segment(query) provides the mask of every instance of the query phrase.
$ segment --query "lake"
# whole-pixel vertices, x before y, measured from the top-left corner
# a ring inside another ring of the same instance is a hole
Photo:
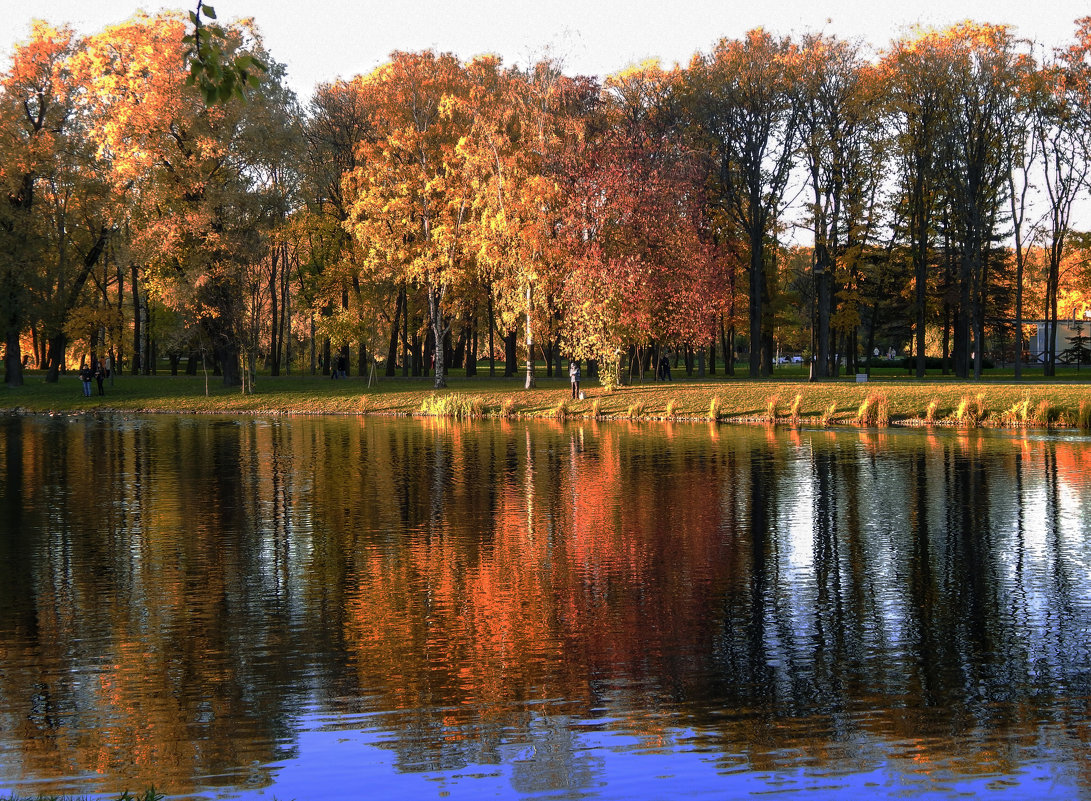
[[[767,796],[1069,798],[1091,795],[1091,438],[1055,432],[797,430],[688,424],[480,421],[307,417],[231,418],[194,416],[0,416],[0,795],[136,793],[153,784],[173,798],[308,799],[466,798],[635,799]]]

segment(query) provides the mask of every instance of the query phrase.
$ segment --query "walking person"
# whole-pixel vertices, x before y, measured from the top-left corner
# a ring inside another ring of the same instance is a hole
[[[661,354],[658,367],[658,376],[661,380],[672,381],[670,362],[670,350],[664,350]]]
[[[572,399],[578,399],[580,394],[579,387],[581,376],[579,361],[570,359],[569,373],[572,393]]]
[[[91,397],[91,382],[93,375],[89,366],[87,366],[86,362],[82,362],[79,375],[83,388],[83,395],[86,397]]]

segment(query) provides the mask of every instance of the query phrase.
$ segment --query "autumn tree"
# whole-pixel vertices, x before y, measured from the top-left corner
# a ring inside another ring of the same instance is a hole
[[[254,235],[264,210],[259,198],[252,193],[257,139],[246,123],[246,113],[257,114],[253,105],[234,98],[208,106],[200,91],[187,83],[188,67],[183,40],[187,28],[180,15],[166,14],[155,17],[139,15],[127,22],[106,29],[88,42],[82,66],[97,115],[93,133],[99,147],[111,154],[113,181],[130,194],[133,252],[147,268],[147,280],[161,300],[201,326],[223,370],[224,384],[249,388],[240,372],[240,347],[245,337],[245,268],[264,256],[265,243]],[[264,54],[253,30],[237,25],[231,29],[234,49]]]
[[[614,371],[618,356],[644,345],[707,343],[726,293],[721,269],[725,260],[715,258],[702,184],[702,161],[679,133],[682,113],[678,71],[668,72],[653,63],[633,67],[608,78],[604,86],[601,128],[582,147],[572,178],[568,232],[575,256],[566,283],[566,326],[574,356],[601,360]]]
[[[583,128],[597,88],[585,80],[569,78],[551,60],[541,60],[525,68],[504,68],[496,58],[477,58],[466,67],[470,90],[461,104],[471,129],[458,146],[462,170],[473,187],[473,213],[470,234],[489,307],[490,331],[494,315],[502,321],[508,338],[519,316],[525,318],[527,387],[534,386],[534,347],[539,344],[546,359],[548,375],[560,357],[564,282],[569,251],[562,235],[565,224],[565,166],[583,134]]]
[[[92,270],[104,252],[111,229],[111,200],[104,176],[105,168],[87,135],[87,116],[73,60],[81,46],[71,30],[35,22],[29,40],[16,51],[11,68],[4,81],[4,115],[10,122],[12,160],[6,168],[11,219],[4,227],[12,245],[4,277],[9,336],[16,335],[29,310],[40,320],[47,345],[47,381],[56,382],[66,357],[68,319],[81,301]],[[18,361],[18,342],[8,340],[7,351]],[[9,365],[9,383],[20,380]]]
[[[952,227],[959,249],[959,299],[954,336],[954,361],[956,376],[968,377],[970,351],[974,354],[973,376],[980,379],[985,341],[985,315],[990,282],[986,253],[996,245],[1003,210],[1006,204],[1012,151],[1019,147],[1016,106],[1022,97],[1018,89],[1028,80],[1031,71],[1029,57],[1019,52],[1019,44],[1006,27],[964,23],[943,32],[948,76],[943,171]]]
[[[1047,377],[1055,375],[1057,353],[1058,299],[1073,209],[1077,199],[1086,190],[1091,162],[1091,140],[1088,126],[1091,121],[1091,71],[1086,62],[1091,49],[1091,17],[1079,21],[1075,40],[1068,48],[1057,53],[1057,58],[1043,66],[1040,73],[1041,89],[1033,122],[1033,132],[1038,148],[1040,186],[1045,192],[1047,203],[1045,226],[1046,276],[1044,303],[1045,337],[1044,372]]]
[[[758,28],[739,40],[721,39],[708,54],[697,54],[689,67],[687,81],[689,124],[714,164],[708,188],[708,201],[745,235],[749,253],[750,377],[772,374],[773,332],[768,310],[774,289],[768,267],[767,245],[780,218],[798,142],[801,107],[799,89],[800,58],[796,46],[787,38],[778,38]]]
[[[876,198],[883,174],[884,138],[881,123],[881,98],[875,69],[866,63],[857,44],[822,35],[806,36],[801,44],[803,63],[801,86],[801,142],[807,168],[811,223],[814,233],[812,268],[816,313],[811,323],[814,332],[814,378],[825,378],[832,374],[832,336],[836,328],[855,331],[860,321],[859,313],[847,306],[838,319],[835,315],[838,304],[838,287],[852,282],[846,273],[854,268],[874,229],[879,207]]]
[[[360,143],[357,167],[344,180],[353,197],[347,225],[366,254],[364,267],[371,280],[392,277],[420,287],[426,293],[430,326],[435,348],[435,387],[447,386],[443,342],[451,326],[450,303],[472,278],[473,263],[464,233],[472,205],[471,188],[458,170],[457,143],[469,128],[455,100],[466,95],[463,67],[452,54],[420,53],[393,52],[391,59],[366,78],[370,91],[375,92],[374,140]]]
[[[374,349],[378,344],[379,324],[390,325],[385,356],[387,375],[394,375],[399,327],[408,326],[408,315],[403,314],[408,302],[406,282],[371,273],[366,281],[362,275],[361,246],[346,227],[352,198],[346,195],[342,180],[357,167],[360,145],[373,139],[376,95],[374,86],[361,77],[349,81],[340,80],[319,86],[310,102],[304,125],[304,135],[307,143],[305,193],[307,208],[305,219],[323,231],[324,248],[311,251],[315,298],[321,312],[319,329],[329,338],[335,339],[344,351],[350,341],[356,341],[362,360],[369,341]]]
[[[882,61],[889,120],[893,130],[897,174],[907,230],[913,285],[914,330],[917,378],[923,378],[926,366],[926,330],[928,299],[930,249],[935,228],[934,216],[940,203],[940,162],[946,117],[948,77],[947,72],[946,43],[939,34],[926,33],[896,41]]]

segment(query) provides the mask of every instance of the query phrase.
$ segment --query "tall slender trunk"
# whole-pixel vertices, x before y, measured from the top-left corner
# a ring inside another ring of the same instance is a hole
[[[534,373],[534,355],[533,350],[534,346],[532,322],[533,296],[533,282],[527,281],[526,299],[527,303],[526,310],[526,346],[527,352],[525,386],[526,389],[533,389],[536,385],[536,381]]]
[[[5,385],[12,388],[22,386],[24,382],[23,378],[21,348],[19,331],[16,326],[9,322],[5,329]]]
[[[479,330],[477,309],[475,304],[469,323],[468,339],[465,360],[466,377],[475,377],[477,372],[478,331]]]
[[[139,287],[139,276],[137,264],[133,263],[131,267],[131,289],[133,308],[133,350],[131,370],[132,375],[139,375],[141,370],[142,340],[142,319],[143,315]]]
[[[832,296],[832,266],[828,250],[824,245],[817,249],[815,264],[815,290],[817,305],[816,337],[817,345],[817,358],[812,354],[813,362],[815,366],[814,378],[827,378],[829,374],[830,344],[830,327]]]
[[[762,376],[762,332],[764,275],[763,232],[761,226],[754,224],[751,229],[750,240],[749,330],[750,338],[749,377],[754,378]]]
[[[274,247],[270,253],[271,267],[269,282],[270,310],[270,354],[271,358],[270,375],[275,376],[280,376],[280,367],[281,349],[279,319],[278,269],[280,253],[280,247]]]
[[[428,294],[428,299],[430,319],[435,345],[434,358],[434,389],[441,389],[447,387],[446,378],[445,351],[444,342],[448,327],[442,308],[443,290],[429,285]]]
[[[406,299],[404,286],[402,286],[399,291],[396,301],[395,315],[392,324],[388,347],[385,374],[388,378],[396,375],[396,365],[399,327]]]
[[[510,377],[515,375],[518,369],[517,360],[517,329],[512,328],[504,337],[505,353],[505,366],[504,377]]]
[[[488,307],[487,311],[488,317],[489,341],[489,359],[490,365],[489,372],[490,378],[495,376],[495,354],[494,343],[495,321],[493,306],[493,291],[491,281],[488,286]]]

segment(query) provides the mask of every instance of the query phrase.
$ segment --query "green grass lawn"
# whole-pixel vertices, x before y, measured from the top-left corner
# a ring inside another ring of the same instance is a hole
[[[892,423],[923,422],[932,405],[932,421],[951,422],[964,398],[973,401],[981,394],[985,425],[1017,421],[1017,406],[1026,401],[1025,422],[1035,423],[1033,412],[1044,408],[1048,414],[1043,423],[1076,426],[1091,412],[1091,371],[1068,368],[1056,380],[1030,376],[1017,384],[1005,371],[992,371],[984,381],[955,381],[937,374],[917,381],[892,368],[875,368],[869,383],[857,383],[854,376],[813,383],[806,381],[805,365],[781,365],[772,378],[754,380],[720,375],[687,379],[683,371],[674,371],[674,382],[647,381],[607,392],[594,381],[584,381],[585,401],[571,401],[567,375],[547,379],[539,369],[536,390],[525,391],[523,376],[488,378],[488,366],[473,379],[458,371],[449,376],[447,390],[434,391],[431,378],[380,378],[371,388],[361,376],[336,381],[319,375],[259,376],[253,394],[245,395],[210,375],[207,392],[204,376],[117,376],[104,396],[82,397],[82,385],[75,374],[63,374],[57,384],[47,384],[40,372],[27,371],[24,387],[0,389],[0,410],[49,413],[77,413],[374,414],[397,415],[420,414],[427,400],[436,414],[512,416],[594,416],[606,419],[711,419],[740,420],[768,418],[771,407],[785,421],[798,394],[797,419],[804,423],[854,423],[858,407],[870,393],[885,395]]]

